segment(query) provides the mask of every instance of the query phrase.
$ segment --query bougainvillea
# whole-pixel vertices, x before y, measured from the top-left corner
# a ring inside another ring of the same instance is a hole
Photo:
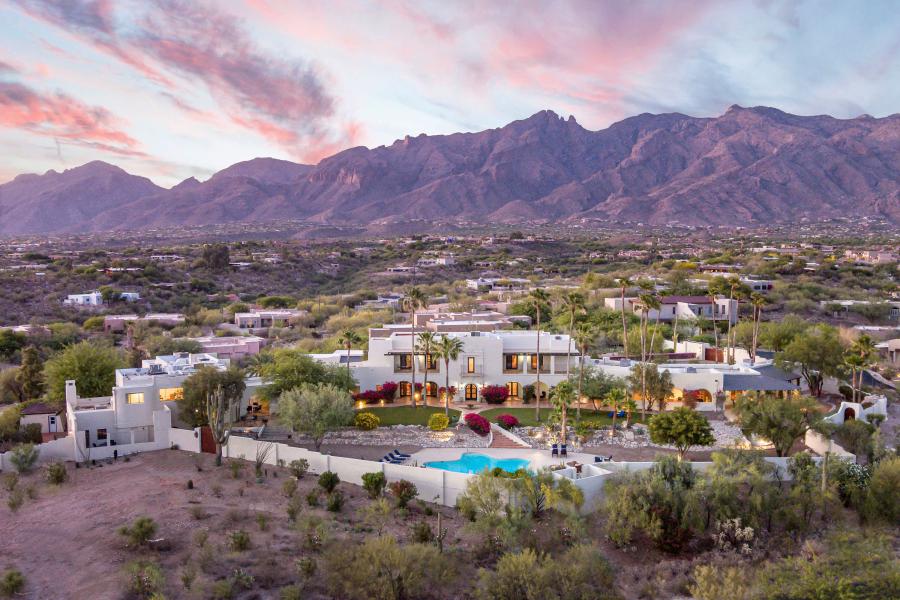
[[[497,417],[497,423],[504,429],[508,430],[519,425],[518,419],[514,416],[510,414],[502,414]]]
[[[490,423],[483,417],[475,413],[469,413],[464,418],[465,423],[469,426],[471,430],[480,435],[486,435],[490,429]]]
[[[481,391],[482,398],[489,404],[499,404],[505,401],[508,396],[508,391],[506,386],[498,385],[489,385],[483,387]]]

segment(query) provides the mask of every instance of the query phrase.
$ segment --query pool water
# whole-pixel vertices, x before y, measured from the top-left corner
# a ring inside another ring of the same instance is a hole
[[[503,470],[512,473],[529,466],[529,461],[526,459],[510,458],[501,459],[478,453],[463,453],[458,460],[450,461],[436,461],[423,463],[426,467],[439,469],[461,473],[479,473],[485,469],[492,470],[498,467]]]

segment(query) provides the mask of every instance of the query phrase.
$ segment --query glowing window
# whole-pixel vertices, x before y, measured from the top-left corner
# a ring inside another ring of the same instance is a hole
[[[518,397],[520,391],[519,382],[508,382],[507,385],[508,395],[511,397]]]
[[[184,396],[183,389],[184,388],[179,387],[175,388],[163,388],[159,390],[159,398],[161,402],[166,402],[182,400]]]
[[[475,373],[475,358],[473,357],[468,357],[467,362],[467,372],[470,373]]]
[[[126,395],[126,400],[127,404],[144,404],[144,393],[130,393]]]
[[[474,384],[469,384],[465,386],[465,400],[477,400],[477,386]]]

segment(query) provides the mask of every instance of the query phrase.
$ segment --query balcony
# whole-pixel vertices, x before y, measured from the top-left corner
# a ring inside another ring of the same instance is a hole
[[[477,366],[471,371],[465,366],[460,367],[460,377],[479,377],[483,375],[483,370],[481,366]]]

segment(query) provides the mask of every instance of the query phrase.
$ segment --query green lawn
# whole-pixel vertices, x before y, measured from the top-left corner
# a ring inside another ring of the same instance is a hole
[[[443,413],[445,409],[438,407],[426,407],[399,406],[395,407],[368,407],[361,409],[361,411],[374,413],[380,418],[380,426],[402,425],[427,425],[430,415],[438,412]],[[460,411],[451,409],[450,414],[451,419],[459,417]]]
[[[509,414],[515,416],[519,421],[522,426],[534,426],[539,425],[535,419],[535,409],[526,407],[522,408],[506,408],[500,407],[483,411],[478,413],[494,424],[498,416],[502,414]],[[581,409],[582,420],[598,421],[604,425],[612,425],[612,418],[608,416],[609,410],[604,410],[598,411]],[[541,411],[542,424],[545,423],[547,418],[553,409],[542,406]],[[576,409],[572,408],[569,411],[569,418],[573,424],[576,417]],[[632,413],[632,423],[641,422],[639,413]],[[624,424],[625,418],[618,418],[616,424]]]

